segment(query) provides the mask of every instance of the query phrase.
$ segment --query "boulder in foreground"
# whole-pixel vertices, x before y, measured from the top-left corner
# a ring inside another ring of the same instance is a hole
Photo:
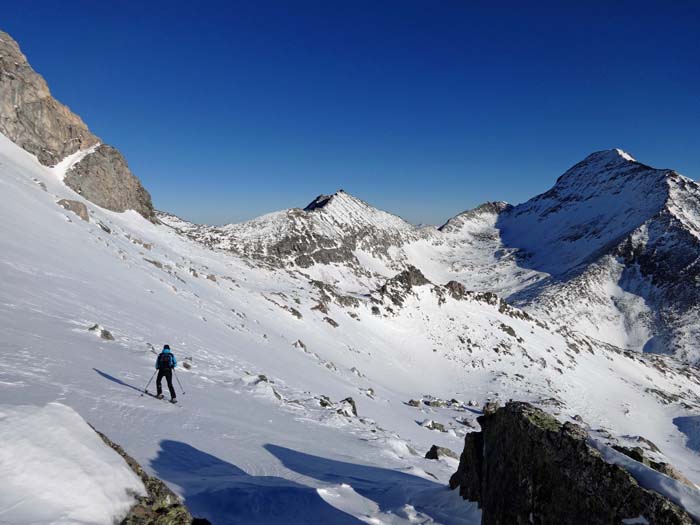
[[[562,424],[544,412],[526,403],[511,402],[491,414],[478,417],[483,431],[467,434],[458,470],[450,480],[451,489],[457,488],[465,499],[478,502],[482,510],[483,525],[510,524],[514,525],[535,523],[548,524],[576,523],[599,524],[641,523],[691,525],[693,521],[687,512],[661,494],[644,488],[623,468],[606,462],[598,451],[589,444],[587,433],[580,426],[569,423]]]

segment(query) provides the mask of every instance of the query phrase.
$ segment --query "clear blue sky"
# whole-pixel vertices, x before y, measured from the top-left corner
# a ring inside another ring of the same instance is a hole
[[[75,110],[104,141],[118,147],[151,192],[156,206],[197,222],[218,223],[243,220],[272,210],[305,205],[318,194],[343,189],[413,222],[436,223],[489,199],[519,203],[550,187],[558,175],[592,151],[619,146],[650,165],[674,168],[693,178],[700,178],[700,1],[649,2],[630,1],[530,2],[410,1],[355,0],[211,2],[82,2],[4,1],[1,27],[17,39],[36,70],[45,76],[55,96]]]

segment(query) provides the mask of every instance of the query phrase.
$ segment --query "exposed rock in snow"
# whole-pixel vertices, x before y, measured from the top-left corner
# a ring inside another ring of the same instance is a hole
[[[348,416],[358,416],[357,408],[355,402],[352,397],[349,397],[344,399],[339,402],[339,408],[337,409],[337,413]]]
[[[442,457],[447,457],[455,459],[459,459],[459,455],[450,449],[445,447],[440,447],[436,445],[432,445],[429,451],[425,454],[425,458],[428,459],[436,460]]]
[[[114,336],[109,331],[102,327],[98,324],[94,324],[87,330],[97,333],[100,337],[100,338],[105,340],[112,341],[114,340]]]
[[[458,488],[465,499],[479,502],[482,512],[482,523],[486,525],[502,523],[577,523],[584,515],[586,523],[593,524],[617,523],[641,516],[650,523],[679,524],[692,524],[692,518],[673,502],[656,492],[642,488],[630,473],[616,465],[607,463],[596,450],[587,443],[587,434],[582,428],[571,423],[560,424],[557,420],[528,404],[511,402],[493,413],[478,418],[483,431],[467,435],[458,470],[450,480],[451,489]]]
[[[89,216],[87,208],[84,203],[73,200],[65,199],[61,199],[56,203],[65,209],[71,211],[80,217],[84,221],[89,222]]]

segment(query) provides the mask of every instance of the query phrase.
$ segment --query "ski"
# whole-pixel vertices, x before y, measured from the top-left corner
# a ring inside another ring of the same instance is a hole
[[[179,405],[178,401],[176,399],[175,401],[166,399],[165,397],[158,397],[157,395],[150,392],[146,390],[147,391],[144,391],[142,395],[146,395],[155,399],[161,400],[173,405]]]

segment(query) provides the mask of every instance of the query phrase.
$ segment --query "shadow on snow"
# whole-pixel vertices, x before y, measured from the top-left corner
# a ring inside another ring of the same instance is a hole
[[[352,516],[332,507],[319,496],[315,489],[279,477],[269,476],[252,476],[236,466],[184,443],[176,441],[163,440],[156,458],[151,461],[151,466],[159,478],[182,488],[185,503],[193,515],[204,517],[218,525],[250,524],[263,525],[317,524],[340,525],[359,525],[363,523]]]
[[[104,378],[109,380],[119,385],[124,386],[137,391],[143,394],[143,390],[139,388],[125,382],[98,369],[94,368],[92,369]]]
[[[356,493],[376,503],[380,511],[390,514],[403,514],[407,506],[413,507],[416,511],[424,513],[440,524],[480,523],[480,514],[475,505],[463,501],[457,491],[450,491],[446,485],[410,473],[329,459],[304,453],[276,445],[268,444],[264,448],[276,457],[290,470],[326,483],[350,485]]]
[[[271,476],[253,476],[236,466],[182,442],[163,440],[156,458],[150,462],[157,477],[181,488],[185,503],[194,515],[204,517],[219,525],[249,524],[264,525],[316,524],[333,525],[358,525],[366,523],[326,502],[314,488],[279,477]],[[424,512],[440,523],[449,524],[480,523],[480,514],[475,506],[463,501],[455,491],[451,491],[442,484],[403,472],[333,460],[304,453],[280,446],[268,444],[264,448],[280,460],[285,467],[291,471],[333,486],[348,485],[359,495],[369,500],[389,516],[399,517],[407,505],[411,505],[419,512]]]
[[[673,421],[674,425],[685,435],[687,439],[686,446],[693,451],[700,453],[700,416],[684,416],[674,418]]]

